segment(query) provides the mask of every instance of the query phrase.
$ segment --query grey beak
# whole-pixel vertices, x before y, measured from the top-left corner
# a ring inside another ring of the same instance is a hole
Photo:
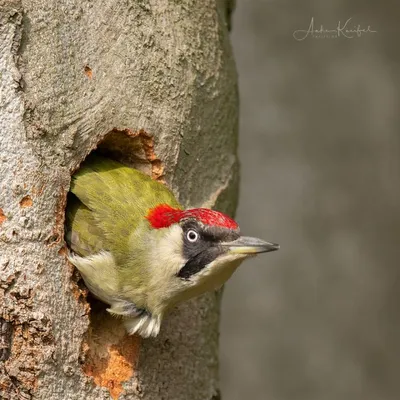
[[[246,254],[250,255],[278,250],[280,247],[278,244],[267,242],[260,239],[251,237],[242,236],[237,239],[231,242],[221,243],[225,247],[229,247],[229,252],[235,254]]]

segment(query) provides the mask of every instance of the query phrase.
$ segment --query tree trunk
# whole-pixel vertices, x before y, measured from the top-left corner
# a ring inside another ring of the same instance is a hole
[[[222,0],[189,1],[146,0],[126,1],[28,0],[0,2],[0,249],[0,398],[9,399],[170,399],[218,399],[218,340],[219,294],[211,293],[177,308],[164,322],[160,336],[155,339],[140,340],[126,335],[120,321],[106,315],[102,306],[88,302],[87,293],[78,274],[65,259],[64,212],[71,174],[98,144],[166,182],[185,206],[212,206],[232,214],[236,206],[237,184],[237,103],[236,74],[228,36],[228,19],[233,4]]]

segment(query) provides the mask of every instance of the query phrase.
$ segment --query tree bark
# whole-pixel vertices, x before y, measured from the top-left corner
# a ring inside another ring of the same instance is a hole
[[[219,294],[210,293],[175,309],[163,324],[160,336],[155,339],[142,340],[125,335],[121,322],[106,315],[102,307],[88,302],[87,293],[77,273],[65,259],[64,213],[71,175],[88,154],[106,137],[118,136],[139,141],[151,174],[167,182],[184,206],[213,206],[232,215],[236,206],[238,173],[236,152],[237,142],[237,99],[236,74],[228,36],[228,20],[232,7],[232,2],[220,0],[191,1],[143,0],[130,1],[16,0],[0,2],[0,334],[0,399],[170,399],[218,399],[218,342]],[[133,151],[135,145],[118,148],[124,153]]]

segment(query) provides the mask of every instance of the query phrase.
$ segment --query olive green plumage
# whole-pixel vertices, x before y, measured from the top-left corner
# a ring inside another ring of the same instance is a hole
[[[91,154],[72,178],[66,213],[66,240],[71,250],[68,258],[79,270],[87,286],[92,293],[110,306],[107,310],[111,313],[124,317],[124,322],[129,334],[137,333],[145,337],[158,335],[165,312],[176,304],[222,286],[245,258],[261,252],[276,250],[277,245],[255,238],[240,236],[236,223],[226,226],[220,221],[228,221],[228,217],[215,211],[207,210],[206,214],[214,217],[206,219],[199,217],[205,213],[205,209],[198,209],[171,223],[157,227],[152,220],[152,226],[147,218],[149,211],[164,204],[171,206],[168,211],[181,208],[173,194],[167,187],[136,170],[101,156]]]
[[[96,155],[90,155],[72,179],[66,214],[66,239],[71,249],[78,257],[71,260],[81,272],[88,287],[100,299],[112,305],[111,312],[122,314],[117,301],[116,294],[123,299],[135,300],[137,307],[147,307],[145,296],[135,292],[135,288],[148,288],[149,273],[146,268],[148,247],[143,232],[150,232],[150,225],[145,217],[150,209],[164,203],[177,208],[181,207],[170,190],[165,186],[137,170],[125,166],[107,158]],[[111,263],[103,258],[94,259],[90,257],[106,253],[114,256]]]
[[[71,249],[76,253],[82,256],[87,256],[103,250],[112,251],[115,256],[122,255],[125,261],[125,251],[127,247],[124,242],[128,241],[130,233],[141,223],[146,221],[145,217],[149,209],[165,203],[174,207],[181,208],[171,191],[165,186],[139,171],[125,166],[110,159],[96,155],[90,155],[72,179],[70,191],[74,196],[70,196],[68,200],[67,219],[67,231],[74,231],[79,237],[78,241],[71,241]]]

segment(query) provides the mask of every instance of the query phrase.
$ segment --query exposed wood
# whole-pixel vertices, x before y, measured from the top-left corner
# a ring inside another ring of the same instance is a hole
[[[236,207],[237,187],[237,100],[236,73],[229,42],[227,17],[231,11],[231,3],[222,1],[108,1],[24,0],[0,2],[0,318],[0,392],[3,399],[55,399],[82,400],[118,398],[141,399],[202,400],[218,398],[218,339],[219,295],[212,293],[175,309],[164,324],[159,338],[146,340],[126,336],[118,320],[103,316],[101,308],[90,311],[86,290],[79,279],[79,274],[66,262],[63,236],[64,212],[71,174],[90,151],[110,132],[117,130],[150,134],[144,147],[154,177],[163,179],[174,191],[185,206],[217,205],[220,210],[232,213]]]

